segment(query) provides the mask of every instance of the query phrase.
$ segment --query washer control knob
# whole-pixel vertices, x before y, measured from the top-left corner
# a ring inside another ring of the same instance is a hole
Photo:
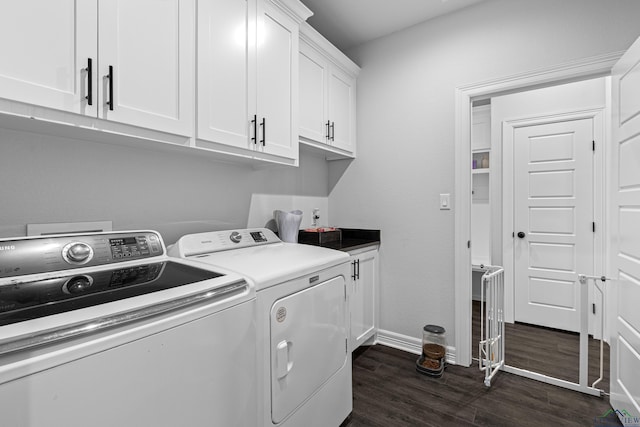
[[[229,237],[232,242],[234,243],[238,243],[242,240],[242,236],[239,232],[235,231],[231,233]]]
[[[82,242],[73,242],[66,245],[63,249],[62,254],[64,259],[68,262],[74,264],[84,264],[90,261],[93,255],[93,251],[91,247],[87,244]]]

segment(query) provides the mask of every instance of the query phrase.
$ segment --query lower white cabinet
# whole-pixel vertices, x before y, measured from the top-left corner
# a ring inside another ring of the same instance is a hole
[[[351,341],[350,347],[352,351],[374,336],[376,332],[377,316],[378,259],[378,246],[361,249],[349,252],[351,256],[351,292],[350,307]]]

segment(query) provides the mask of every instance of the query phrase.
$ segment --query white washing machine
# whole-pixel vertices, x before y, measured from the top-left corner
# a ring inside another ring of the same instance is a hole
[[[260,418],[257,425],[268,426],[313,426],[324,427],[339,426],[352,410],[351,353],[348,348],[348,280],[350,272],[349,256],[344,252],[302,244],[284,243],[270,230],[263,228],[232,231],[223,231],[186,235],[169,249],[169,255],[207,263],[234,271],[251,279],[255,284],[257,293],[258,371]]]
[[[160,235],[152,231],[89,233],[8,239],[0,239],[0,414],[2,426],[40,427],[98,427],[253,426],[257,419],[255,295],[253,283],[238,274],[187,260],[168,257]]]

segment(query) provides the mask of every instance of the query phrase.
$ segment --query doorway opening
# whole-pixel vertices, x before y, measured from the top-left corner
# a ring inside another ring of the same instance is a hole
[[[494,178],[505,173],[497,166],[502,164],[502,150],[498,151],[492,146],[471,148],[473,143],[473,123],[478,121],[473,116],[473,107],[486,107],[492,98],[508,94],[600,77],[608,74],[620,55],[614,54],[595,58],[551,69],[538,71],[511,78],[464,87],[457,89],[456,110],[456,177],[470,177],[456,181],[456,345],[457,363],[470,366],[472,358],[471,349],[475,348],[471,327],[474,308],[479,312],[480,302],[473,303],[473,275],[472,270],[484,261],[498,266],[504,262],[503,245],[502,207],[496,208],[493,204],[496,194],[503,194],[502,181]],[[478,259],[478,251],[469,251],[469,246],[474,247],[478,242],[477,231],[473,227],[473,221],[487,223],[484,213],[473,219],[472,211],[478,213],[477,205],[484,199],[490,201],[489,206],[479,208],[489,212],[489,232],[486,241],[489,248],[484,254],[485,258]],[[544,338],[538,342],[528,337],[522,341],[522,345],[529,348],[539,346],[539,342],[552,343],[553,338]],[[547,332],[561,333],[554,328],[525,325],[531,329],[524,334]],[[486,171],[478,171],[486,162],[484,157],[489,157],[489,166]],[[523,122],[513,124],[514,128],[526,128]],[[560,347],[571,340],[563,339],[554,348]],[[487,188],[489,197],[484,197],[483,187]],[[573,332],[575,342],[579,343],[579,336]],[[574,368],[580,364],[577,360],[571,363]],[[499,217],[497,229],[493,223]],[[543,371],[542,375],[555,375]],[[577,383],[575,377],[568,380]],[[475,168],[470,173],[475,161]]]

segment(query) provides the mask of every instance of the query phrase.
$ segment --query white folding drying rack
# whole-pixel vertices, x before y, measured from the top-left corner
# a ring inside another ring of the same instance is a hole
[[[490,388],[492,379],[496,374],[505,365],[505,351],[504,334],[505,330],[504,321],[504,269],[500,266],[483,266],[486,270],[482,277],[481,296],[483,307],[481,311],[480,322],[479,365],[479,369],[485,372],[484,385]]]

